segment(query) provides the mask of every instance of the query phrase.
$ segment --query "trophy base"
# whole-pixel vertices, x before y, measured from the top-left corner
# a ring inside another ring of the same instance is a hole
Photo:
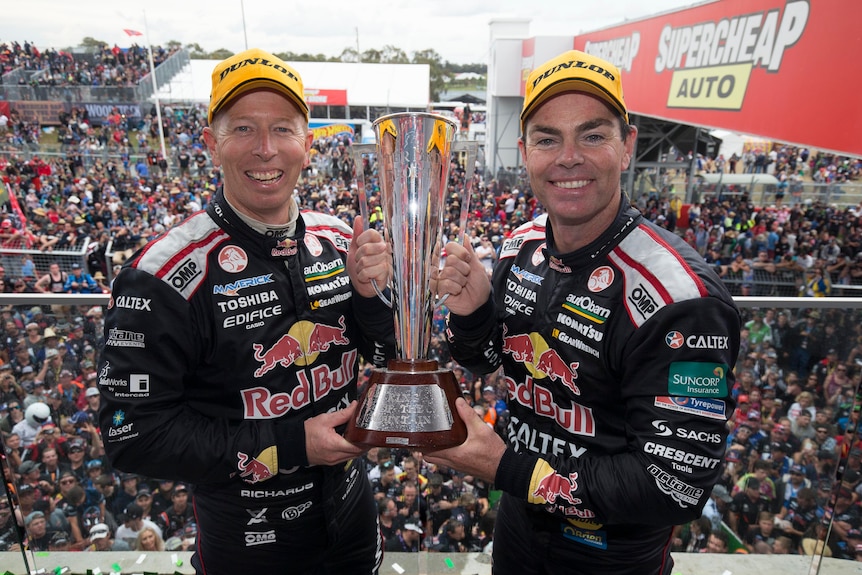
[[[466,426],[457,413],[454,401],[462,394],[453,372],[439,369],[437,362],[432,360],[390,360],[386,369],[375,369],[361,395],[356,416],[348,423],[345,438],[352,443],[365,447],[416,448],[422,450],[433,451],[461,445],[466,439],[467,433]]]

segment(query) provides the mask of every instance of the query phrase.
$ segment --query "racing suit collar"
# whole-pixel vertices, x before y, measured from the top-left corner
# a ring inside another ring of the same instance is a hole
[[[558,252],[554,246],[553,231],[549,218],[546,223],[546,246],[543,251],[552,268],[564,273],[570,273],[574,269],[590,264],[592,260],[604,256],[616,244],[620,238],[625,236],[641,222],[642,216],[638,210],[632,206],[629,199],[625,194],[621,193],[622,199],[618,213],[615,220],[602,235],[586,246],[573,252],[565,253]]]
[[[304,220],[300,212],[296,219],[294,233],[287,237],[276,237],[272,235],[261,233],[249,226],[231,207],[224,196],[223,188],[220,188],[215,195],[207,208],[207,212],[219,226],[226,230],[233,236],[238,236],[248,240],[251,245],[259,245],[261,249],[261,254],[271,259],[281,259],[295,255],[297,251],[297,238],[304,237],[306,229]]]

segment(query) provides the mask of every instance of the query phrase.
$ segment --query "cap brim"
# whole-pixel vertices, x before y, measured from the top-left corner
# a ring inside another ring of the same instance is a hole
[[[594,83],[583,79],[563,78],[558,81],[547,86],[542,91],[522,112],[520,116],[522,131],[528,117],[543,103],[552,97],[565,92],[584,92],[592,95],[604,101],[608,104],[628,122],[628,115],[624,106],[612,95],[600,86]]]
[[[281,83],[269,78],[255,78],[242,83],[234,87],[231,91],[224,95],[216,105],[212,107],[208,120],[211,123],[216,114],[218,113],[238,97],[243,94],[252,90],[263,88],[275,90],[285,96],[298,107],[301,112],[307,116],[309,112],[309,109],[306,102],[295,94]]]

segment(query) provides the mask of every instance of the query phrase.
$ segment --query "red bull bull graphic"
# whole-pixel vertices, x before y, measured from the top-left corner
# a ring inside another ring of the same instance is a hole
[[[303,366],[313,364],[319,353],[328,351],[332,345],[338,345],[345,346],[350,345],[350,340],[345,336],[346,328],[345,317],[341,316],[338,321],[338,326],[331,326],[323,324],[317,324],[303,320],[292,325],[288,333],[281,336],[277,342],[267,349],[263,344],[253,343],[254,359],[262,364],[254,372],[254,378],[259,378],[278,366],[287,368],[296,363]]]
[[[237,465],[241,478],[248,483],[257,483],[272,478],[277,472],[277,451],[276,447],[272,446],[267,448],[256,457],[252,457],[243,452],[237,452],[237,456],[238,460]]]
[[[528,334],[518,334],[509,336],[507,327],[504,323],[502,351],[512,356],[514,360],[524,364],[527,369],[535,379],[541,379],[548,378],[552,381],[558,381],[576,395],[580,395],[580,391],[576,383],[579,362],[566,363],[554,349],[550,348],[544,338],[535,331]]]
[[[528,502],[534,504],[554,505],[568,515],[576,516],[582,519],[591,519],[596,515],[590,510],[577,507],[584,501],[575,495],[579,488],[578,480],[579,472],[573,472],[567,475],[563,475],[554,470],[545,460],[540,460],[533,474],[534,478],[539,476],[538,480],[533,480]]]
[[[346,327],[344,315],[338,319],[339,327],[328,326],[323,324],[315,324],[309,339],[309,353],[325,352],[328,351],[331,345],[349,345],[350,341],[345,335]]]
[[[549,348],[543,352],[535,366],[537,370],[547,375],[553,381],[559,381],[576,395],[580,395],[580,391],[578,387],[575,383],[579,362],[573,362],[570,364],[566,364],[555,350]]]
[[[521,334],[510,336],[506,335],[508,330],[505,324],[503,326],[503,340],[502,351],[511,355],[514,360],[523,363],[532,363],[534,359],[533,347],[531,335]]]

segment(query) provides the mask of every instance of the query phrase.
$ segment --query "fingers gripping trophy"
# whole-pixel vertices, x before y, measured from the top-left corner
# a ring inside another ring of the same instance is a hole
[[[360,398],[356,418],[350,421],[345,436],[351,442],[364,446],[411,447],[431,451],[459,445],[466,439],[466,427],[457,414],[454,404],[461,391],[453,372],[440,368],[437,361],[428,358],[435,302],[432,287],[444,241],[443,227],[450,160],[454,150],[465,150],[467,174],[461,210],[460,232],[466,225],[473,167],[478,149],[476,142],[453,142],[458,126],[446,117],[425,113],[400,113],[381,117],[373,124],[377,145],[355,145],[360,208],[366,221],[367,206],[361,169],[363,152],[377,153],[385,237],[392,247],[394,276],[391,283],[391,300],[398,358],[390,361],[385,369],[375,369]],[[377,289],[381,299],[389,300]]]

